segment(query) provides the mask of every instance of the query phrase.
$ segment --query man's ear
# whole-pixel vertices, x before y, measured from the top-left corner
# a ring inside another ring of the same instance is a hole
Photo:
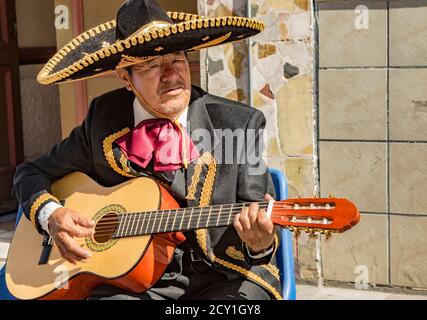
[[[128,78],[129,77],[131,77],[126,69],[122,68],[118,68],[116,69],[117,77],[124,82],[128,91],[132,91],[132,89],[129,83]]]

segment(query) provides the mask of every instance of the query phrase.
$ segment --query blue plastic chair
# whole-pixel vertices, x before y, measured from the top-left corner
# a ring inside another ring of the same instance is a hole
[[[294,269],[294,262],[292,242],[292,235],[290,231],[285,229],[281,229],[281,242],[276,254],[276,258],[280,273],[282,289],[282,295],[284,300],[296,300],[296,289]],[[276,200],[286,200],[288,197],[288,186],[286,177],[282,171],[277,169],[269,169],[274,184],[276,195]]]
[[[296,300],[296,290],[294,270],[294,262],[292,246],[292,236],[289,230],[281,229],[281,242],[277,251],[276,256],[277,261],[280,272],[282,291],[282,296],[284,300]],[[284,200],[288,198],[288,190],[287,179],[283,172],[277,169],[269,169],[274,184],[276,195],[276,200]],[[0,300],[16,300],[9,292],[6,286],[5,279],[5,266],[0,271]],[[19,209],[16,220],[16,224],[17,224],[23,213],[22,209]]]
[[[0,300],[16,300],[15,297],[12,296],[7,288],[6,284],[5,275],[6,268],[4,265],[4,267],[0,269]],[[16,227],[23,213],[22,209],[20,208],[17,215],[16,219],[15,226]]]

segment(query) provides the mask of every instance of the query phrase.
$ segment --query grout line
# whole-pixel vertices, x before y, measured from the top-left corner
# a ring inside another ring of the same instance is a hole
[[[320,140],[320,142],[339,142],[344,143],[348,142],[355,143],[379,143],[400,144],[427,144],[427,141],[413,140],[406,140],[408,141],[402,140],[388,140],[390,139],[382,140],[374,140],[352,139],[325,139],[323,138],[318,140]],[[387,117],[389,117],[389,108],[387,106]],[[386,103],[389,103],[389,99],[387,96],[386,101]],[[389,118],[387,120],[387,126],[389,123]],[[389,90],[389,88],[388,87],[387,90],[387,94]],[[388,82],[388,78],[387,76],[387,80]],[[387,137],[389,136],[388,134]]]
[[[368,215],[374,215],[393,216],[401,216],[419,218],[427,218],[427,213],[414,214],[412,213],[397,213],[389,212],[391,213],[383,212],[376,212],[364,211],[360,211],[361,214]]]
[[[317,181],[318,186],[317,191],[319,195],[321,194],[320,181],[320,96],[320,83],[319,79],[320,61],[320,54],[319,33],[318,12],[318,8],[316,0],[312,0],[311,3],[312,8],[311,13],[312,11],[313,41],[314,43],[313,48],[314,76],[313,74],[314,82],[314,89],[315,101],[314,105],[316,118],[314,122],[315,126],[315,131],[316,137],[314,137],[315,145],[315,155],[318,159],[315,159],[317,168],[313,169],[316,171],[317,169]],[[319,236],[316,240],[316,264],[318,275],[318,286],[319,288],[323,287],[324,280],[323,277],[323,268],[321,250],[321,240]]]
[[[319,67],[319,70],[326,71],[330,70],[333,71],[338,71],[342,70],[344,71],[365,70],[385,70],[389,69],[394,70],[399,70],[404,69],[402,70],[419,69],[427,69],[427,66],[390,66],[386,65],[388,66],[358,66],[360,67],[355,66],[335,67]]]
[[[386,172],[387,176],[386,181],[387,215],[387,245],[388,281],[388,285],[391,285],[391,218],[390,213],[391,209],[390,188],[391,190],[390,181],[390,165],[391,167],[390,158],[390,96],[390,2],[388,1],[386,2],[387,8],[386,16],[387,26],[387,41],[386,48],[387,46],[387,51],[386,90],[386,118],[387,122],[386,131],[386,137],[387,141],[386,148],[387,155]]]

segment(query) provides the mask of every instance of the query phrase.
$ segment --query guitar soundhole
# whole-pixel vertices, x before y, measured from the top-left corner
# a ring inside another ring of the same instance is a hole
[[[109,213],[105,215],[104,215],[98,222],[95,228],[94,240],[98,243],[101,244],[109,242],[112,238],[113,233],[114,234],[118,227],[119,222],[118,217],[116,213]]]

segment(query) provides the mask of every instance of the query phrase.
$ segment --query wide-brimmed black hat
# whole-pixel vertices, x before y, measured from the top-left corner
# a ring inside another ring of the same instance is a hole
[[[180,12],[165,12],[155,0],[128,0],[120,8],[117,15],[117,19],[100,25],[76,37],[56,53],[41,70],[37,78],[40,83],[47,84],[65,82],[93,77],[113,71],[117,68],[129,66],[157,56],[183,50],[190,51],[197,50],[243,39],[255,35],[264,29],[264,24],[254,19],[233,16],[223,17],[206,17]]]

